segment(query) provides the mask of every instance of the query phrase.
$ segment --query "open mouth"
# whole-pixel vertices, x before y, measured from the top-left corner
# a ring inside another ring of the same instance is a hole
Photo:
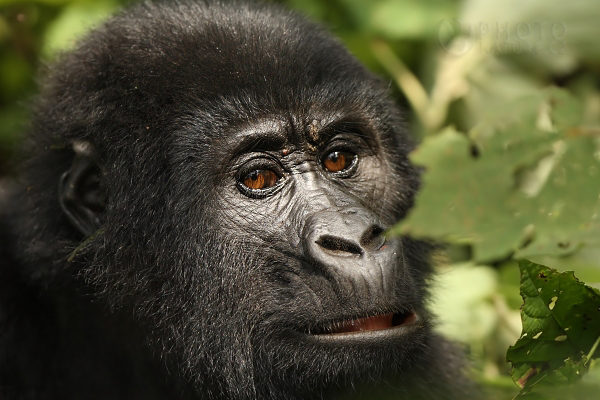
[[[413,311],[404,312],[383,314],[355,319],[336,322],[310,333],[313,335],[325,335],[348,334],[372,331],[380,331],[392,329],[404,326],[414,325],[418,319],[417,314]]]

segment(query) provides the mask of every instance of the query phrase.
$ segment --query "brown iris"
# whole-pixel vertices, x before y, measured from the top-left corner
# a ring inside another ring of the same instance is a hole
[[[326,170],[330,172],[339,172],[348,169],[352,164],[356,156],[352,153],[341,151],[333,151],[327,155],[323,161],[323,164]]]
[[[243,184],[247,187],[251,189],[265,189],[273,186],[277,183],[278,177],[276,173],[270,170],[254,170],[245,176],[243,180]]]

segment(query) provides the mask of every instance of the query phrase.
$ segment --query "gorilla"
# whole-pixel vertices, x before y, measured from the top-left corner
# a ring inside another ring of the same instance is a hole
[[[2,184],[0,206],[0,397],[4,399],[336,399],[340,398],[471,399],[478,395],[466,372],[464,358],[453,344],[434,333],[426,304],[432,245],[410,238],[390,238],[383,233],[407,214],[419,185],[418,171],[406,158],[412,147],[398,109],[387,96],[386,87],[321,27],[277,6],[253,3],[186,0],[136,4],[106,22],[46,69],[39,94],[32,103],[32,117],[18,166],[19,178]]]

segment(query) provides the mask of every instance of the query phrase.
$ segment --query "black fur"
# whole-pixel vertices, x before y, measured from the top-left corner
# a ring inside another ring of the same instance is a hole
[[[50,67],[35,106],[20,184],[0,195],[0,398],[33,399],[169,399],[182,398],[275,399],[330,398],[353,393],[388,393],[402,399],[472,399],[472,386],[463,375],[461,358],[449,343],[432,333],[424,304],[430,268],[428,245],[409,239],[388,239],[383,247],[371,247],[378,237],[353,236],[352,229],[387,229],[407,213],[418,185],[417,172],[406,160],[410,145],[397,109],[386,96],[383,85],[360,65],[338,42],[313,23],[273,6],[196,2],[140,4],[114,17]],[[320,341],[333,322],[388,313],[419,316],[404,336]],[[246,172],[273,169],[281,179],[272,189],[256,192],[243,185]],[[323,157],[339,149],[357,155],[357,164],[337,174],[324,169]]]

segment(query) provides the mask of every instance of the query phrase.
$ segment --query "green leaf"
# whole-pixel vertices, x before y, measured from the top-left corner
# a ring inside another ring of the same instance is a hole
[[[521,309],[523,328],[522,337],[507,351],[507,360],[513,364],[512,376],[515,382],[527,392],[531,387],[543,380],[548,383],[577,382],[587,371],[587,358],[595,347],[600,337],[600,296],[596,291],[577,280],[571,272],[561,273],[555,270],[523,259],[519,265],[521,272],[521,293],[524,303]]]
[[[371,30],[385,37],[392,39],[421,38],[432,37],[437,33],[440,21],[454,17],[456,6],[454,3],[441,0],[423,0],[416,2],[409,0],[388,0],[380,2],[374,7],[369,22]]]
[[[410,0],[375,0],[371,1],[357,0],[340,0],[356,25],[358,25],[361,31],[370,33],[388,39],[423,39],[436,37],[441,20],[456,17],[457,3],[441,0],[424,0],[417,2]]]
[[[575,126],[581,118],[581,105],[563,90],[550,89],[514,102],[487,117],[466,136],[450,128],[435,136],[427,138],[410,157],[414,162],[427,168],[423,178],[423,188],[418,194],[415,207],[408,216],[392,233],[434,238],[457,243],[472,244],[474,261],[483,262],[502,258],[518,250],[518,258],[534,254],[563,254],[572,252],[584,244],[600,241],[598,218],[600,187],[600,165],[597,158],[598,139]]]

